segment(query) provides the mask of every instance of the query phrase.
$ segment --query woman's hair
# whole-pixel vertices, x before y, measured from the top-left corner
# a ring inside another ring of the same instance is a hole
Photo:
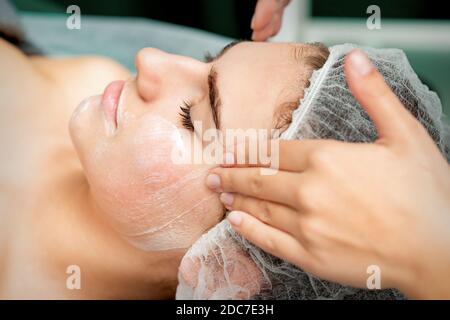
[[[299,85],[300,89],[297,101],[286,102],[277,107],[274,116],[274,128],[282,130],[287,128],[290,124],[292,120],[292,114],[294,110],[298,108],[299,102],[304,96],[305,91],[310,85],[310,79],[313,72],[323,67],[329,55],[329,50],[324,44],[318,42],[314,43],[310,43],[303,45],[305,46],[298,47],[297,56],[298,54],[297,60],[301,62],[299,70]]]
[[[0,0],[0,37],[13,45],[22,51],[25,55],[40,55],[43,53],[36,47],[30,43],[26,40],[25,33],[21,25],[19,17],[15,9],[12,4],[8,1],[4,0]]]

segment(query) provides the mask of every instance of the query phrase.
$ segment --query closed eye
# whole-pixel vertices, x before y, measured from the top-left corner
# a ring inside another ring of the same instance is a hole
[[[179,114],[181,117],[182,124],[184,128],[189,130],[194,131],[194,125],[193,125],[191,116],[190,111],[192,104],[187,101],[183,101],[183,103],[180,107],[180,111]]]

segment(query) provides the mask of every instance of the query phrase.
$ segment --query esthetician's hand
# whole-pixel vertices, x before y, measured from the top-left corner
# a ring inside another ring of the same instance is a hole
[[[221,201],[232,211],[228,217],[234,228],[246,238],[263,249],[292,263],[321,278],[357,287],[366,287],[369,266],[376,265],[381,269],[381,288],[393,287],[414,298],[450,298],[450,167],[424,128],[403,106],[362,52],[354,51],[346,59],[345,72],[352,93],[365,109],[377,127],[379,138],[374,144],[350,143],[326,140],[281,141],[279,153],[279,172],[275,175],[261,175],[259,167],[214,168],[207,179],[207,186],[221,193]]]
[[[281,27],[282,19],[285,7],[289,4],[290,0],[258,0],[253,17],[251,23],[251,28],[253,31],[252,36],[252,40],[257,41],[266,41],[270,37],[276,35],[279,31]]]

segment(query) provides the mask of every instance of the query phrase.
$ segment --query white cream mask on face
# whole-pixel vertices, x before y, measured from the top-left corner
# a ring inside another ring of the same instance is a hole
[[[120,154],[112,154],[107,157],[103,153],[109,152],[114,146],[103,147],[98,159],[112,158],[119,164],[112,167],[98,179],[90,179],[96,201],[116,230],[128,241],[138,248],[148,251],[187,248],[209,228],[218,222],[221,216],[221,206],[216,195],[204,187],[204,181],[208,167],[204,165],[180,164],[172,158],[174,154],[182,154],[189,144],[185,144],[186,133],[162,117],[153,115],[146,115],[119,132],[117,138],[120,139],[111,143],[120,143]]]

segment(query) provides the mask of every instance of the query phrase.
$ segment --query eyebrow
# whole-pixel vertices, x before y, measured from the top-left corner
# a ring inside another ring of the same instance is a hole
[[[220,130],[221,126],[220,116],[221,102],[219,91],[217,84],[218,74],[213,65],[209,71],[208,78],[208,83],[209,97],[212,116],[216,129]],[[230,43],[223,47],[219,53],[213,56],[208,53],[205,54],[205,62],[210,63],[216,61],[221,57],[229,50],[236,45],[244,41],[242,40],[238,40]]]
[[[216,55],[213,55],[208,52],[205,53],[204,57],[204,61],[208,63],[213,62],[220,58],[221,57],[230,49],[236,45],[240,43],[246,41],[244,40],[237,40],[233,41],[224,46]]]
[[[220,120],[220,113],[221,101],[217,84],[217,73],[213,66],[212,66],[208,75],[208,81],[209,97],[212,116],[216,129],[220,130],[221,125]]]

